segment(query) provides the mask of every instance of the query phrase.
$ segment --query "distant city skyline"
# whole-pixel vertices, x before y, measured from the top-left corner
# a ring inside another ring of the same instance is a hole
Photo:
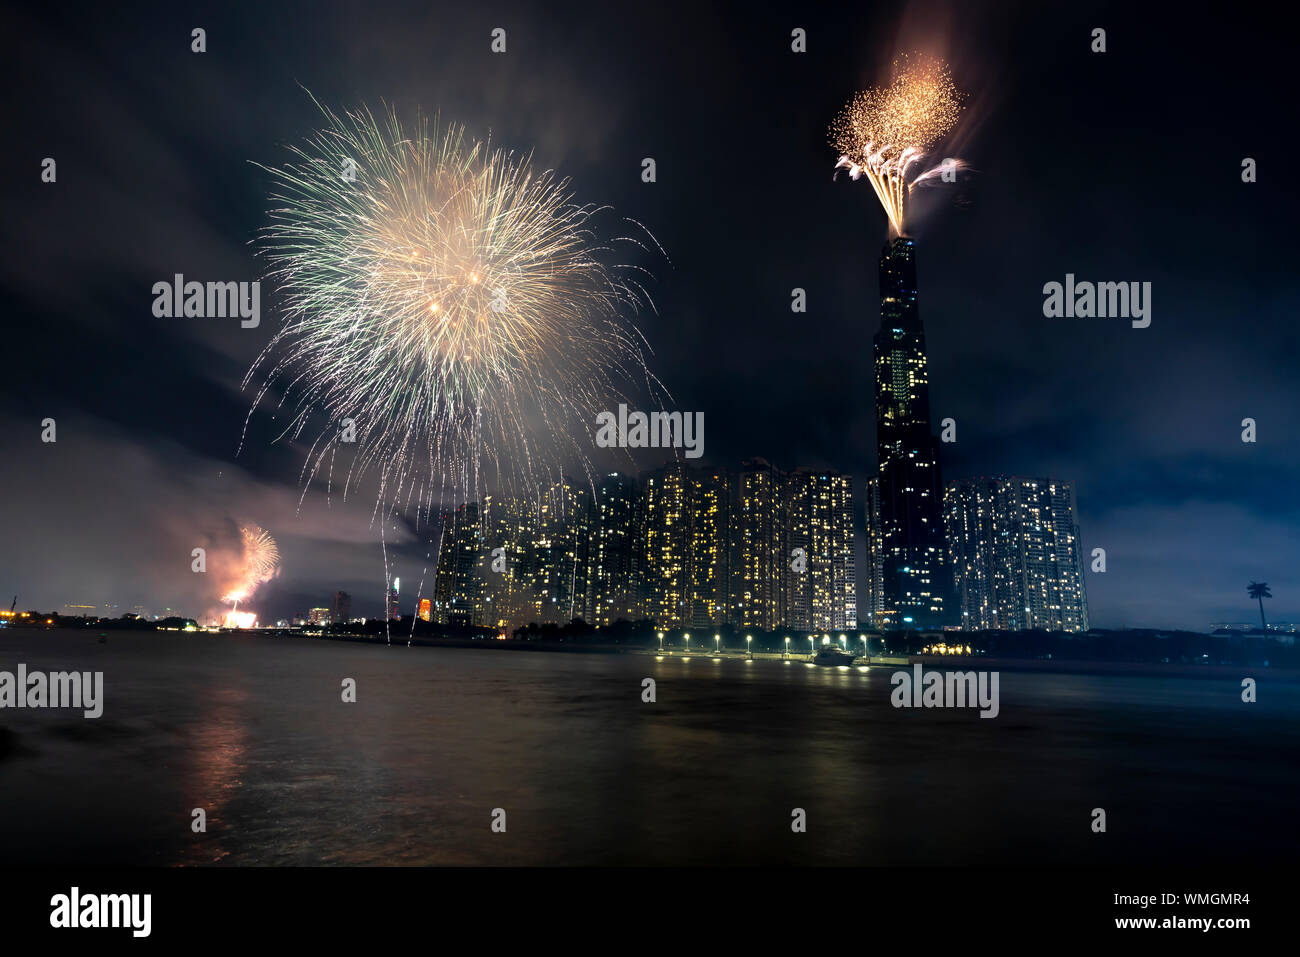
[[[853,477],[827,470],[783,469],[757,458],[730,470],[669,464],[640,480],[615,472],[597,481],[594,497],[586,484],[567,479],[545,490],[537,502],[489,497],[443,513],[428,621],[510,630],[532,622],[565,624],[577,618],[598,627],[620,620],[651,620],[661,629],[739,629],[809,632],[940,628],[1087,631],[1089,615],[1071,485],[1045,478],[958,479],[947,484],[940,514],[946,592],[954,597],[946,619],[913,622],[906,596],[881,586],[888,555],[876,521],[869,525],[865,579],[857,575]],[[409,596],[399,611],[406,617],[426,596]]]

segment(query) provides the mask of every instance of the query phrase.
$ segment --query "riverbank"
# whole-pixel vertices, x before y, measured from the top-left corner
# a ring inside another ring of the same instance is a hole
[[[589,655],[639,655],[665,659],[778,662],[813,666],[808,653],[791,653],[700,648],[691,650],[655,647],[638,644],[610,644],[575,641],[526,641],[496,638],[434,638],[393,632],[389,635],[317,634],[284,630],[255,629],[214,632],[154,632],[160,639],[194,641],[228,638],[293,639],[352,643],[379,646],[461,649],[521,652],[552,652]],[[1175,677],[1233,680],[1265,674],[1272,680],[1300,682],[1300,669],[1271,667],[1262,665],[1094,660],[1013,658],[975,655],[860,655],[852,665],[831,666],[846,668],[906,668],[918,663],[928,669],[955,670],[990,670],[1055,674]],[[85,629],[54,629],[45,633],[98,639],[100,633]],[[104,642],[111,643],[115,633],[107,632]]]

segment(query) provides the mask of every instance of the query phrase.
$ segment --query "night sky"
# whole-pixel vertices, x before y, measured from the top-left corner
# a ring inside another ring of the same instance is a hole
[[[191,547],[230,541],[239,522],[259,522],[279,539],[284,571],[254,602],[265,618],[303,611],[343,587],[360,615],[380,612],[384,570],[368,493],[343,500],[301,486],[302,445],[272,443],[277,424],[259,411],[236,458],[251,395],[239,383],[280,322],[265,284],[261,327],[241,330],[237,320],[154,318],[151,285],[178,272],[202,281],[262,278],[254,240],[267,221],[268,166],[322,123],[309,91],[335,110],[391,102],[402,116],[437,113],[571,178],[579,201],[607,204],[647,226],[670,257],[650,264],[657,313],[642,321],[671,408],[705,412],[705,463],[727,466],[757,455],[783,466],[835,467],[862,479],[876,468],[870,338],[878,326],[876,267],[887,223],[865,182],[834,181],[825,126],[854,90],[885,79],[895,51],[942,54],[969,98],[964,125],[946,150],[974,167],[959,185],[929,192],[913,224],[935,418],[956,418],[959,442],[943,446],[945,479],[1012,472],[1075,481],[1084,549],[1106,548],[1108,573],[1086,575],[1093,626],[1207,627],[1212,621],[1258,621],[1247,581],[1270,582],[1269,621],[1300,621],[1300,531],[1295,169],[1285,36],[1249,11],[1220,20],[1184,7],[1135,13],[1128,4],[832,4],[815,13],[802,6],[596,5],[387,4],[347,3],[166,5],[152,12],[72,4],[4,15],[8,100],[3,259],[5,373],[0,380],[5,465],[0,470],[0,592],[26,609],[111,601],[199,615],[212,605],[211,584],[189,570]],[[1153,283],[1152,326],[1134,330],[1125,319],[1045,319],[1042,286],[1069,273],[1080,279]],[[425,531],[388,530],[404,592],[421,573]],[[791,288],[807,289],[808,314],[790,313]],[[1091,28],[1107,29],[1108,53],[1089,52]],[[208,53],[190,53],[190,30],[206,28]],[[58,443],[40,442],[41,418],[57,419]],[[490,30],[507,29],[507,53],[490,53]],[[792,28],[807,29],[808,53],[790,52]],[[1242,158],[1257,159],[1259,182],[1241,182]],[[57,183],[40,182],[40,161],[57,159]],[[1257,420],[1258,443],[1242,443],[1240,421]],[[658,182],[640,181],[645,156],[656,158]]]

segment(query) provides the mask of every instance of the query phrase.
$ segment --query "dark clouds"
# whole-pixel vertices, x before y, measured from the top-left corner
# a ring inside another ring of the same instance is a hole
[[[303,86],[336,109],[384,100],[456,120],[573,178],[578,200],[610,204],[652,229],[672,261],[653,264],[658,311],[643,324],[674,408],[705,411],[708,460],[725,465],[758,454],[784,465],[828,465],[862,476],[875,467],[870,342],[878,323],[875,271],[885,225],[864,183],[833,182],[824,125],[855,87],[878,78],[896,42],[946,51],[972,101],[961,150],[977,172],[956,190],[933,190],[918,226],[921,311],[928,330],[935,415],[957,418],[959,444],[945,447],[945,474],[1039,473],[1076,481],[1085,546],[1107,548],[1110,571],[1088,579],[1094,623],[1205,626],[1211,620],[1251,620],[1246,580],[1271,581],[1270,618],[1300,618],[1296,411],[1300,404],[1294,192],[1279,96],[1286,83],[1274,40],[1243,21],[1132,11],[1128,5],[936,4],[762,8],[564,6],[531,11],[509,5],[337,3],[9,13],[11,116],[3,165],[10,196],[3,220],[6,360],[0,407],[9,440],[4,471],[0,579],[34,606],[89,600],[181,605],[201,598],[169,562],[186,560],[193,531],[251,519],[274,531],[284,551],[285,576],[266,587],[279,615],[303,609],[341,586],[358,593],[357,612],[377,613],[384,569],[365,493],[345,505],[312,491],[299,512],[301,448],[272,444],[277,423],[256,415],[243,454],[234,458],[249,401],[238,382],[277,326],[269,289],[259,330],[213,320],[154,320],[149,287],[178,271],[199,278],[253,279],[261,272],[251,244],[265,220],[266,175],[251,162],[273,163],[320,122]],[[1140,331],[1119,320],[1045,320],[1041,286],[1070,272],[1083,279],[1152,281],[1154,322]],[[422,534],[390,528],[402,577],[419,577]],[[39,418],[59,417],[58,449],[39,445]],[[58,185],[39,184],[39,162],[47,154],[59,159]],[[508,29],[508,53],[493,57],[487,44],[493,26]],[[1110,53],[1088,53],[1091,27],[1107,28]],[[809,54],[789,53],[791,27],[808,29]],[[1259,160],[1260,183],[1240,183],[1241,157]],[[791,288],[808,290],[808,316],[789,313]],[[189,53],[191,27],[207,28],[209,53]],[[1258,419],[1259,444],[1240,443],[1240,420]],[[642,157],[657,159],[659,182],[640,182]]]

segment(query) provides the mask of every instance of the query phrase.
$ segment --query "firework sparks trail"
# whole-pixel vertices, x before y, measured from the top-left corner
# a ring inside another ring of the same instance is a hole
[[[591,474],[585,453],[597,411],[613,408],[633,388],[660,389],[644,364],[643,339],[628,319],[650,304],[635,266],[608,263],[621,242],[651,251],[644,242],[626,235],[603,243],[595,237],[593,218],[605,208],[574,205],[567,181],[532,168],[530,160],[470,139],[460,127],[439,128],[422,119],[405,131],[392,110],[378,119],[366,109],[340,117],[322,105],[328,128],[309,139],[283,168],[267,168],[277,183],[263,250],[283,300],[286,323],[247,373],[246,387],[261,368],[267,373],[252,408],[278,383],[289,420],[280,436],[297,438],[315,415],[324,419],[303,466],[304,489],[323,468],[332,484],[336,455],[349,454],[343,494],[372,468],[378,476],[378,508],[414,503],[427,507],[449,494],[478,495],[490,480],[504,487],[533,485],[534,470],[577,460]]]
[[[913,188],[943,173],[944,164],[917,172],[929,149],[954,127],[961,112],[961,99],[946,65],[940,60],[912,55],[895,61],[894,79],[888,87],[859,91],[833,120],[829,132],[830,143],[840,154],[835,170],[846,169],[853,180],[864,177],[870,182],[896,233],[903,236],[905,221],[905,200]],[[954,159],[946,169],[961,169],[964,164]]]

